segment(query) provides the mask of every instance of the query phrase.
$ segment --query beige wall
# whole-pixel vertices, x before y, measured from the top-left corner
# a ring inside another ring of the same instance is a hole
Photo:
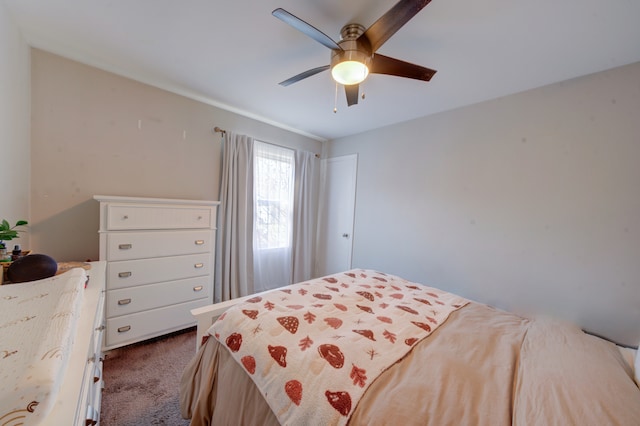
[[[34,249],[60,260],[98,259],[98,204],[91,199],[94,194],[218,200],[221,157],[221,136],[211,131],[214,126],[249,135],[265,141],[319,153],[323,147],[320,142],[171,93],[33,48],[32,53],[32,140],[31,144],[32,214],[31,238]]]
[[[21,219],[29,220],[29,197],[30,167],[29,157],[30,147],[30,91],[29,48],[11,18],[3,2],[0,2],[0,219],[6,219],[12,224]],[[29,247],[29,233],[25,232],[19,239],[7,243],[9,249],[14,242],[20,244],[25,248]]]
[[[594,331],[634,346],[640,341],[640,63],[330,142],[328,149],[330,157],[354,153],[359,155],[353,266],[373,268],[394,273],[504,308],[562,316]]]

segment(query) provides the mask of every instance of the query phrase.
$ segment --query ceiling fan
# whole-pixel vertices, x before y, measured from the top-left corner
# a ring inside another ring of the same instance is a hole
[[[277,8],[272,12],[274,16],[332,50],[330,64],[311,69],[278,83],[283,86],[287,86],[331,68],[332,76],[337,83],[344,84],[348,107],[358,103],[359,84],[366,79],[369,73],[384,74],[425,81],[429,81],[437,71],[435,70],[375,53],[386,41],[428,4],[432,0],[401,0],[367,29],[359,24],[353,23],[345,25],[341,31],[341,39],[338,43],[313,26],[281,8]]]

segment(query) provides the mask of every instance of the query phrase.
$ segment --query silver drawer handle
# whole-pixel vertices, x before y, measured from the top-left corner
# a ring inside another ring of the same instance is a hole
[[[196,292],[198,292],[202,290],[203,288],[203,286],[195,286],[197,287],[193,287],[193,291]]]
[[[204,218],[202,216],[198,216],[197,219],[197,220],[201,220]]]
[[[132,248],[132,244],[126,243],[128,244],[121,244],[118,246],[120,250],[127,250]]]
[[[131,327],[132,326],[128,325],[126,326],[120,327],[116,330],[120,333],[122,333],[130,331]]]
[[[194,268],[199,269],[204,267],[204,264],[202,263],[196,263],[195,265],[194,263]]]
[[[126,305],[131,303],[131,298],[126,298],[128,299],[122,299],[118,301],[118,305]]]
[[[196,240],[195,243],[195,245],[204,245],[204,240]]]
[[[105,327],[104,325],[101,325],[94,330],[98,331],[104,331]]]
[[[124,215],[123,218],[123,220],[127,220],[129,218],[128,215]]]
[[[129,277],[133,274],[130,272],[121,272],[117,275],[121,278],[124,278]]]

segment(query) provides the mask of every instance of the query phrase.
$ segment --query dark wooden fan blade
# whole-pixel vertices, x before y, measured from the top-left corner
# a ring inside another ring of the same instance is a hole
[[[301,80],[319,73],[326,70],[330,68],[330,65],[327,65],[315,68],[314,68],[301,73],[286,80],[279,83],[281,85],[286,87]]]
[[[391,75],[426,81],[429,81],[437,71],[432,69],[410,63],[382,55],[378,54],[374,54],[370,67],[370,73]]]
[[[316,28],[285,10],[281,8],[277,8],[272,13],[272,15],[317,41],[332,50],[343,50],[337,43],[328,36]]]
[[[359,85],[357,84],[353,84],[355,85],[345,85],[345,90],[348,107],[354,105],[358,103]]]
[[[366,38],[369,42],[373,53],[381,46],[395,33],[427,5],[432,0],[401,0],[369,27],[359,38]]]

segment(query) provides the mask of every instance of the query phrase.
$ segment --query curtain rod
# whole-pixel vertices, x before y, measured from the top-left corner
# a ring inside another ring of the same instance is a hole
[[[224,136],[226,134],[226,130],[220,128],[220,127],[217,126],[213,128],[213,133],[220,133]],[[320,155],[314,153],[315,158],[320,158]],[[275,145],[278,146],[280,145]]]

